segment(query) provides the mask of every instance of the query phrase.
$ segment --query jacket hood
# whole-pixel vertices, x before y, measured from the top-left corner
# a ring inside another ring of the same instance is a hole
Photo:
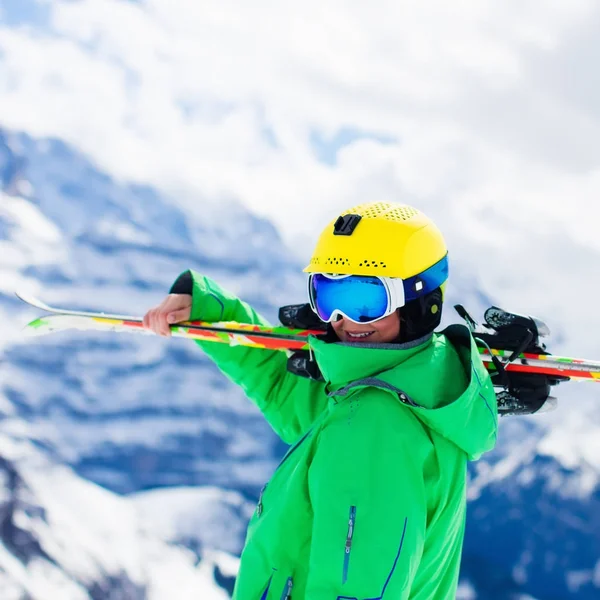
[[[475,459],[495,446],[497,434],[497,403],[493,386],[468,328],[462,325],[452,325],[442,332],[405,345],[388,344],[368,345],[357,343],[329,343],[314,337],[310,339],[311,347],[327,384],[329,395],[336,401],[358,388],[377,387],[388,391],[407,406],[424,425],[437,432],[463,450],[470,459]]]

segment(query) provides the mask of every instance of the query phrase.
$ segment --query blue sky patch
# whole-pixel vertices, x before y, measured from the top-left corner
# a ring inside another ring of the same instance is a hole
[[[332,136],[327,138],[317,131],[313,131],[310,136],[310,142],[313,150],[319,161],[332,166],[337,163],[337,155],[340,149],[356,141],[365,139],[376,141],[383,144],[388,144],[397,143],[398,139],[390,135],[386,135],[373,132],[365,131],[352,127],[342,127]]]
[[[0,23],[10,26],[15,26],[26,25],[43,28],[48,25],[51,8],[49,3],[32,0],[3,0],[0,4]]]

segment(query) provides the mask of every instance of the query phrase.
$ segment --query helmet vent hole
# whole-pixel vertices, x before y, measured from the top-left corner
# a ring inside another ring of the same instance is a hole
[[[400,205],[382,202],[376,203],[367,203],[352,208],[344,214],[358,214],[367,219],[380,218],[390,221],[397,222],[401,222],[406,221],[419,214],[419,211],[410,206],[404,205]]]
[[[393,209],[387,212],[385,216],[386,219],[394,221],[404,221],[408,220],[419,213],[417,210],[411,207],[407,206],[402,206]]]
[[[387,265],[382,261],[378,261],[365,259],[357,266],[362,267],[374,267],[387,268]]]
[[[350,266],[350,263],[348,259],[343,257],[328,257],[325,262],[324,265]]]

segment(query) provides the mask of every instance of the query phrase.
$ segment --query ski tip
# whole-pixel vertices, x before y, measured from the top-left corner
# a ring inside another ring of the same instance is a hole
[[[45,311],[50,312],[50,307],[43,302],[32,295],[25,292],[21,290],[15,292],[16,297],[27,304]]]
[[[29,323],[23,327],[21,331],[24,336],[29,337],[39,337],[45,335],[51,331],[48,327],[43,317],[34,320]]]

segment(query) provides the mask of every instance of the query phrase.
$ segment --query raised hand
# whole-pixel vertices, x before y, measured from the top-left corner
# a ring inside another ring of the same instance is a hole
[[[143,317],[143,326],[147,329],[149,329],[160,336],[171,336],[170,325],[181,322],[190,320],[191,309],[192,305],[192,296],[188,294],[168,294],[162,302],[157,306],[149,310]]]

